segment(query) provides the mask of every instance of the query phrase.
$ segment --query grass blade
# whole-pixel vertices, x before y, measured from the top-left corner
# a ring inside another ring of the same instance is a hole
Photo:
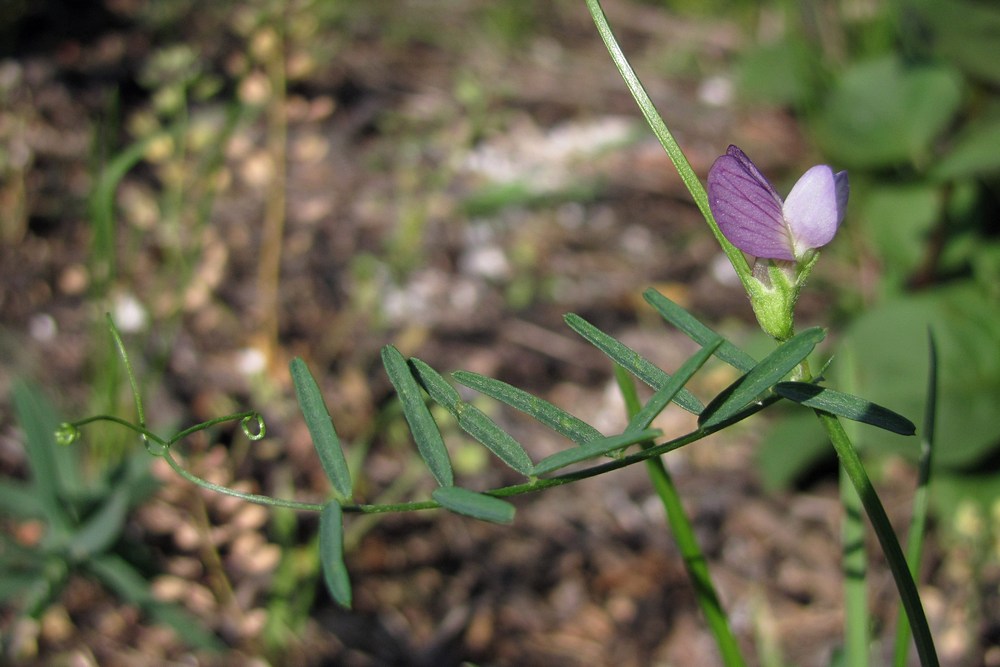
[[[445,508],[451,511],[478,519],[495,523],[508,524],[513,521],[515,513],[515,507],[510,503],[501,499],[459,487],[439,487],[432,492],[432,498]]]
[[[629,347],[598,329],[584,319],[574,314],[567,314],[564,319],[572,329],[614,361],[655,390],[659,390],[669,382],[670,375],[647,360]],[[695,414],[700,414],[703,408],[702,403],[692,394],[682,388],[673,399],[683,408]]]
[[[907,560],[912,578],[917,581],[922,555],[922,549],[929,505],[930,485],[933,457],[935,424],[936,418],[938,377],[937,348],[933,333],[929,331],[929,366],[928,381],[921,441],[921,453],[918,465],[918,479],[907,543]],[[911,633],[910,625],[905,612],[901,609],[898,616],[896,637],[894,649],[894,667],[906,667]]]
[[[605,437],[598,430],[585,422],[545,400],[504,382],[468,371],[457,371],[452,375],[459,383],[505,404],[532,417],[544,425],[579,445]]]
[[[424,401],[422,392],[403,355],[394,346],[387,346],[382,349],[382,360],[390,380],[398,395],[407,421],[420,454],[440,486],[452,486],[454,482],[450,459],[439,429]]]
[[[822,410],[852,420],[868,424],[904,436],[914,435],[916,430],[913,423],[901,415],[881,406],[856,396],[840,392],[811,383],[797,382],[779,382],[774,388],[776,393],[785,398],[808,407]]]
[[[434,401],[446,408],[457,420],[460,428],[491,451],[495,455],[510,467],[523,475],[530,475],[533,465],[532,461],[520,443],[502,429],[478,408],[462,400],[456,390],[435,370],[419,359],[411,358],[410,364],[418,380]]]
[[[534,466],[533,472],[536,476],[546,474],[578,462],[604,455],[612,451],[634,444],[654,439],[663,433],[658,429],[646,429],[598,439],[575,448],[564,450],[545,458]]]
[[[811,328],[793,337],[781,345],[751,370],[736,381],[712,400],[699,417],[699,426],[706,428],[714,426],[731,417],[753,401],[765,391],[771,388],[804,360],[826,335],[822,328]]]
[[[351,500],[353,494],[352,479],[341,444],[322,394],[315,379],[302,359],[297,357],[290,362],[290,369],[299,405],[324,471],[329,479],[338,498],[345,501]]]
[[[648,289],[643,294],[644,298],[664,319],[687,335],[698,344],[704,346],[719,338],[722,342],[714,355],[744,373],[749,372],[757,363],[755,359],[745,352],[720,336],[698,320],[686,310],[654,289]]]

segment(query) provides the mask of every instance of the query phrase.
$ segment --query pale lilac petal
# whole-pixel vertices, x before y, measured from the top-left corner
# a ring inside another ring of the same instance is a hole
[[[849,192],[846,172],[834,173],[831,168],[825,165],[819,165],[811,168],[799,179],[786,199],[783,208],[784,220],[790,230],[796,256],[800,258],[806,250],[823,246],[832,240],[844,216]]]
[[[791,238],[782,213],[782,202],[773,187],[744,153],[735,146],[730,146],[726,155],[719,157],[709,171],[708,180],[709,205],[723,235],[740,250],[760,258],[786,260],[795,260]]]

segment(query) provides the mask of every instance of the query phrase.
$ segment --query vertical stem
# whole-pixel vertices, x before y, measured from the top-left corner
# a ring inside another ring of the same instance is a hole
[[[869,663],[869,639],[870,617],[868,605],[867,576],[867,556],[865,548],[865,529],[862,503],[847,474],[841,468],[840,475],[840,492],[844,513],[842,529],[842,563],[844,579],[845,614],[845,635],[844,640],[845,664],[855,667],[866,667]]]
[[[816,414],[827,432],[836,451],[842,467],[854,487],[871,522],[896,583],[903,607],[909,620],[920,661],[924,667],[937,667],[939,663],[930,631],[915,583],[891,524],[854,447],[836,416],[817,410]]]
[[[706,560],[698,544],[693,527],[685,511],[679,494],[661,458],[657,456],[646,460],[646,467],[652,483],[663,504],[671,531],[681,553],[688,576],[694,587],[697,600],[715,640],[726,667],[744,667],[746,663],[742,656],[736,639],[732,632],[726,615],[713,584]],[[626,408],[630,418],[640,411],[641,407],[631,376],[622,367],[615,365],[616,379],[626,404]],[[648,448],[650,444],[644,444],[642,448]]]

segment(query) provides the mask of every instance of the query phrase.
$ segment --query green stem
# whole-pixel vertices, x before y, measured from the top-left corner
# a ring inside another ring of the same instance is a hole
[[[935,667],[939,665],[931,634],[915,583],[891,524],[855,449],[837,417],[817,409],[816,414],[831,440],[844,471],[854,487],[871,522],[896,583],[903,607],[909,620],[921,665],[925,667]]]
[[[865,547],[865,530],[863,509],[861,501],[848,476],[841,467],[840,480],[840,492],[844,513],[842,529],[842,565],[844,578],[845,632],[844,642],[845,664],[855,667],[866,667],[869,663],[869,642],[870,615],[868,606],[867,575],[867,555]]]
[[[607,21],[599,0],[585,0],[596,27],[625,83],[638,105],[645,119],[660,142],[709,226],[713,234],[727,256],[745,288],[749,291],[752,279],[751,270],[744,255],[723,235],[712,215],[706,190],[692,168],[686,157],[667,127],[621,49]]]
[[[646,459],[645,464],[652,483],[663,504],[670,528],[681,554],[688,576],[694,587],[696,598],[718,647],[726,667],[744,667],[745,663],[713,583],[706,559],[700,548],[691,522],[684,508],[676,487],[660,456]],[[626,370],[616,365],[615,374],[630,420],[642,409],[632,378]],[[642,447],[648,452],[651,445],[647,444]]]

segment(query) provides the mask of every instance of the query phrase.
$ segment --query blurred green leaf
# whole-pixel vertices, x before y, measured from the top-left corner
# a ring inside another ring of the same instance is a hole
[[[787,488],[819,466],[829,462],[832,470],[836,460],[835,450],[813,413],[797,411],[783,416],[770,430],[758,449],[755,458],[764,484],[770,489]]]
[[[110,548],[119,537],[124,529],[130,494],[128,486],[122,485],[117,487],[96,512],[74,532],[69,544],[69,557],[76,561],[81,561],[103,552]]]
[[[722,423],[735,415],[788,374],[808,356],[817,344],[825,338],[825,331],[817,327],[803,331],[782,344],[760,362],[749,372],[737,380],[712,400],[699,417],[699,427],[709,428]]]
[[[563,318],[572,329],[622,367],[655,390],[659,390],[669,382],[670,375],[621,342],[598,329],[581,317],[574,314],[568,314]],[[701,401],[687,390],[682,389],[674,396],[674,401],[684,409],[698,415],[703,407]]]
[[[572,464],[603,455],[630,445],[648,441],[663,434],[659,429],[649,429],[629,432],[619,435],[603,438],[583,444],[578,447],[561,451],[544,459],[534,466],[534,475],[541,475],[549,473]]]
[[[922,183],[901,185],[879,183],[865,191],[861,204],[861,212],[868,236],[876,246],[885,272],[883,279],[893,286],[893,291],[902,287],[912,274],[926,259],[931,242],[930,235],[941,214],[942,194],[937,186]]]
[[[290,364],[290,370],[300,408],[303,415],[322,466],[336,493],[341,500],[350,500],[353,494],[352,480],[339,438],[336,432],[330,414],[318,385],[302,358],[295,357]]]
[[[737,77],[742,95],[747,101],[799,107],[810,105],[817,94],[822,75],[822,65],[819,52],[813,46],[797,35],[788,34],[780,41],[756,47],[744,53],[737,67]]]
[[[868,424],[904,436],[915,435],[916,426],[908,419],[888,409],[861,398],[809,383],[797,382],[779,382],[774,388],[776,393],[787,399],[808,407],[822,410],[851,420]]]
[[[382,360],[389,378],[399,397],[406,420],[409,425],[419,452],[434,477],[441,486],[453,486],[453,474],[450,459],[439,429],[426,404],[419,386],[402,354],[394,346],[385,346],[382,351]]]
[[[909,0],[909,5],[916,10],[916,16],[922,19],[922,37],[934,53],[943,59],[952,61],[975,78],[980,78],[995,84],[1000,83],[1000,61],[997,57],[997,46],[1000,42],[1000,5],[992,0]]]
[[[936,163],[931,171],[931,176],[939,180],[949,180],[972,177],[988,173],[1000,172],[1000,117],[993,116],[976,121],[966,126],[955,140],[949,151]]]
[[[997,407],[1000,403],[1000,302],[972,281],[963,281],[933,290],[898,298],[873,309],[854,322],[840,341],[841,351],[831,369],[831,383],[885,405],[891,405],[904,414],[922,415],[927,374],[926,331],[932,325],[937,343],[939,378],[936,463],[946,467],[966,467],[995,456],[1000,450],[1000,422],[997,418]],[[850,433],[856,445],[878,451],[899,453],[914,458],[918,451],[909,438],[857,428]]]
[[[141,608],[156,621],[171,626],[180,639],[193,648],[216,650],[222,649],[223,645],[198,619],[177,606],[161,602],[154,597],[146,580],[126,560],[114,555],[104,555],[85,561],[84,567],[124,600]]]
[[[335,602],[345,608],[350,609],[352,604],[352,592],[350,580],[344,559],[343,546],[343,512],[341,506],[335,501],[330,501],[323,508],[320,519],[319,547],[322,569],[327,588]]]
[[[432,498],[445,508],[451,511],[485,521],[503,524],[511,523],[514,519],[515,509],[511,503],[498,498],[459,487],[439,487],[432,492]]]
[[[452,375],[459,383],[508,405],[532,417],[541,423],[574,442],[580,444],[605,437],[599,431],[585,422],[545,400],[504,382],[468,371],[457,371]]]
[[[963,78],[947,65],[907,65],[897,57],[888,56],[853,65],[839,78],[821,106],[813,127],[816,138],[822,149],[838,164],[849,167],[885,167],[908,163],[923,165],[930,159],[933,140],[950,124],[962,101]]]

